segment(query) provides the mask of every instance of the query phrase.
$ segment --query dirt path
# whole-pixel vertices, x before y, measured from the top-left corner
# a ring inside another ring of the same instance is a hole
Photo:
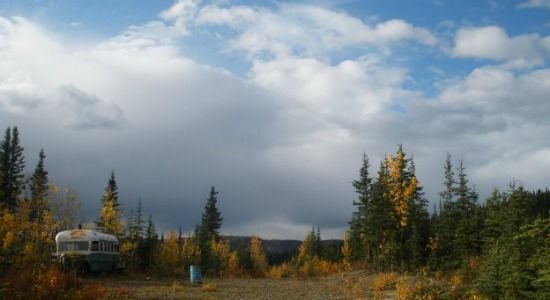
[[[96,278],[86,279],[89,283],[102,285],[120,298],[139,299],[265,299],[367,299],[369,288],[372,282],[373,276],[359,271],[355,272],[338,274],[332,276],[306,279],[270,279],[266,278],[256,279],[237,278],[233,279],[205,279],[202,285],[192,285],[187,280],[171,278],[152,278],[148,280],[144,278],[115,277],[107,278]]]

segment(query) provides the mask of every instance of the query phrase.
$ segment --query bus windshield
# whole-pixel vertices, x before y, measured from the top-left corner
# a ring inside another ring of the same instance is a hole
[[[59,252],[70,251],[87,251],[89,243],[86,241],[71,241],[69,242],[60,242],[58,245],[58,250]]]

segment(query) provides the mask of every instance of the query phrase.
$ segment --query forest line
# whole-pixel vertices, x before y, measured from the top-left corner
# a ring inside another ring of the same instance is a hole
[[[449,293],[445,289],[453,284],[461,288],[452,290],[457,295],[479,295],[490,298],[531,299],[550,299],[550,194],[548,190],[528,191],[513,181],[505,192],[496,190],[482,202],[467,178],[465,163],[460,160],[456,168],[449,153],[443,165],[444,180],[439,204],[430,215],[427,207],[429,202],[423,194],[421,182],[417,179],[415,161],[399,146],[396,152],[385,157],[380,163],[376,175],[372,177],[367,153],[362,156],[358,177],[351,183],[357,195],[353,203],[355,209],[342,245],[323,245],[319,228],[307,233],[297,252],[277,264],[270,264],[259,237],[252,237],[250,244],[233,247],[220,234],[223,218],[217,206],[218,192],[212,187],[205,204],[201,220],[190,237],[182,237],[181,229],[158,235],[152,215],[145,217],[141,200],[128,219],[124,221],[115,173],[110,173],[94,228],[119,237],[121,260],[127,271],[180,276],[187,274],[190,265],[201,265],[206,276],[220,277],[231,276],[282,277],[326,275],[358,269],[364,269],[383,274],[404,273],[436,277],[447,286],[419,289],[411,287],[413,293]],[[56,250],[53,235],[61,230],[75,228],[80,205],[75,190],[59,189],[50,183],[45,165],[45,150],[40,150],[38,164],[29,178],[24,177],[25,159],[17,127],[8,127],[0,144],[0,242],[0,276],[2,280],[0,295],[17,292],[18,284],[39,278],[54,266],[49,255]],[[31,272],[31,266],[41,266]]]

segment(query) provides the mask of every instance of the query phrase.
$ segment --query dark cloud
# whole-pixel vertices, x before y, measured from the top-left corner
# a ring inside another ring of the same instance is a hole
[[[68,126],[78,130],[101,129],[114,129],[122,127],[127,122],[122,109],[114,103],[105,101],[92,94],[87,93],[73,86],[60,86],[60,92],[62,99],[62,103],[70,109],[73,115]]]

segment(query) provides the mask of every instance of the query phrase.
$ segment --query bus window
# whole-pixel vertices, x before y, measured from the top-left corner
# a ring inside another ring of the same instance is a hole
[[[76,241],[72,242],[62,242],[58,244],[58,250],[59,252],[72,251],[87,251],[88,249],[88,242],[84,241]]]
[[[99,251],[99,242],[97,241],[92,241],[91,247],[91,251]]]

